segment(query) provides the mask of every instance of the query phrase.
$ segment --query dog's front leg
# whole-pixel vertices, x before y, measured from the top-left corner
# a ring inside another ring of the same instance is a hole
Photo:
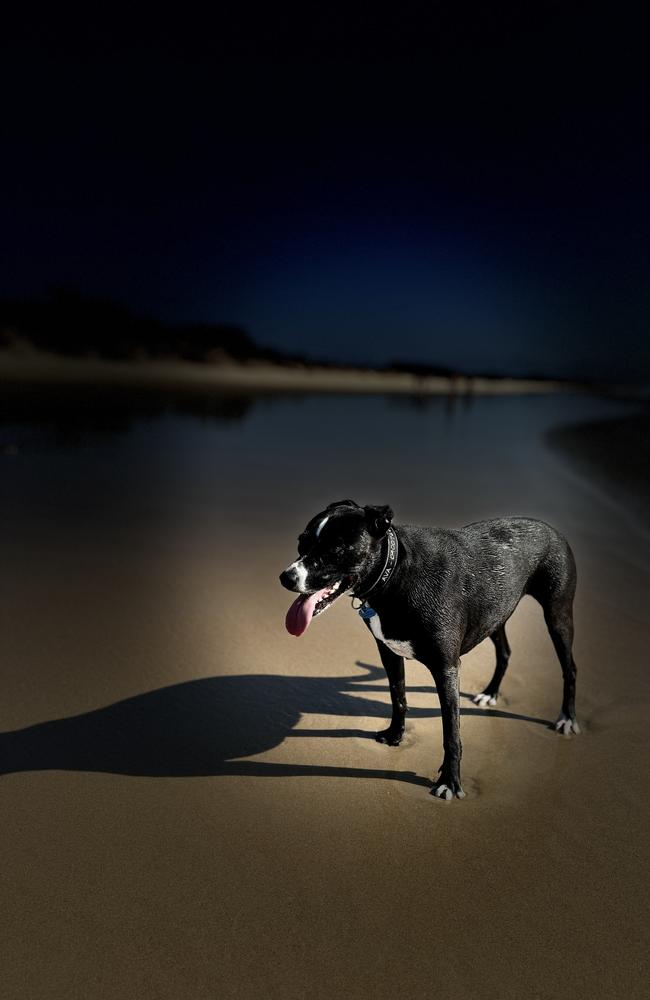
[[[460,720],[458,660],[444,658],[426,664],[431,672],[435,682],[441,708],[443,735],[444,758],[438,776],[431,793],[441,798],[450,799],[454,797],[464,798],[465,794],[461,786],[460,767],[462,748],[460,733]]]
[[[377,641],[379,653],[388,678],[392,707],[392,719],[389,727],[377,733],[375,738],[381,743],[393,746],[398,746],[402,739],[405,726],[405,716],[407,709],[407,705],[405,693],[405,681],[404,662],[403,658],[391,651],[383,642]]]

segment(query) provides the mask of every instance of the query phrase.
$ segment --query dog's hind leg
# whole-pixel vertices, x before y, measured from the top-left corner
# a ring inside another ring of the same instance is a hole
[[[563,698],[561,711],[554,728],[566,736],[580,733],[580,728],[576,720],[575,709],[576,667],[572,651],[574,634],[573,603],[576,586],[576,568],[572,551],[564,541],[562,546],[554,547],[546,564],[541,566],[535,576],[530,582],[528,591],[542,605],[545,619],[563,674]]]
[[[574,630],[572,608],[572,597],[567,601],[554,602],[544,609],[545,618],[554,647],[561,665],[563,676],[563,698],[561,712],[555,724],[555,729],[564,735],[579,734],[580,728],[576,719],[575,708],[576,667],[572,652]]]
[[[402,739],[405,726],[405,716],[407,709],[405,690],[405,683],[404,660],[388,648],[383,642],[377,641],[379,653],[388,678],[392,707],[392,719],[389,727],[377,733],[375,737],[378,742],[398,747]]]
[[[501,625],[490,637],[495,647],[496,653],[496,667],[492,678],[484,691],[474,696],[473,702],[482,707],[494,706],[498,698],[500,685],[507,668],[511,652],[504,625]]]

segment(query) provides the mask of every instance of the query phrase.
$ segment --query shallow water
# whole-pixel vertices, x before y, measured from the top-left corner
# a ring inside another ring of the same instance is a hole
[[[392,503],[401,520],[454,521],[503,513],[505,497],[509,510],[536,514],[559,509],[567,489],[566,475],[544,445],[544,433],[559,426],[625,415],[639,409],[635,404],[584,396],[468,398],[351,396],[160,397],[150,394],[91,395],[73,390],[63,396],[27,396],[0,411],[0,437],[9,502],[47,506],[63,497],[91,502],[90,514],[110,500],[126,511],[137,494],[191,508],[192,499],[212,504],[214,511],[232,516],[258,509],[263,516],[304,516],[338,495]]]
[[[545,444],[546,433],[559,427],[635,413],[635,404],[582,396],[444,399],[438,398],[328,396],[233,398],[131,396],[74,396],[41,399],[39,405],[9,408],[0,427],[4,472],[0,512],[8,540],[29,546],[32,533],[40,539],[64,531],[79,540],[93,537],[95,544],[123,543],[132,531],[144,545],[204,528],[211,538],[253,547],[266,534],[286,538],[282,559],[289,562],[296,536],[311,515],[333,500],[350,496],[362,503],[390,503],[397,521],[455,526],[484,518],[513,514],[541,517],[562,529],[578,548],[597,537],[621,545],[628,539],[648,537],[631,489],[628,505],[620,489],[607,490]],[[638,561],[632,549],[620,556],[631,564]]]

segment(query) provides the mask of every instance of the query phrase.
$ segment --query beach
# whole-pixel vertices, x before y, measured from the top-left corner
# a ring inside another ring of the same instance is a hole
[[[12,408],[2,424],[2,696],[0,712],[0,850],[3,886],[1,994],[13,1000],[327,998],[618,998],[648,995],[648,683],[650,535],[639,492],[639,463],[629,427],[647,419],[637,403],[564,394],[457,399],[367,394],[251,397],[245,405],[129,407],[95,420],[90,406],[75,436],[56,399],[33,419]],[[390,716],[389,693],[374,641],[345,597],[296,640],[283,627],[290,598],[277,578],[296,554],[296,537],[315,511],[348,495],[362,503],[390,503],[399,522],[453,527],[506,513],[540,517],[563,531],[575,551],[579,578],[575,610],[579,738],[563,738],[551,729],[561,705],[561,673],[538,605],[526,597],[506,627],[513,653],[497,707],[483,711],[470,700],[491,678],[494,652],[488,640],[462,659],[463,801],[445,802],[428,794],[442,757],[441,720],[431,677],[421,663],[407,663],[408,728],[401,748],[386,748],[372,738]],[[594,435],[623,422],[599,448]]]
[[[552,379],[422,374],[382,369],[327,366],[304,363],[273,363],[261,360],[239,362],[226,357],[217,363],[190,361],[175,357],[120,360],[94,356],[75,356],[30,348],[13,350],[0,350],[0,382],[9,385],[31,383],[55,387],[63,383],[78,387],[89,385],[190,393],[202,390],[217,392],[280,393],[330,392],[415,394],[432,395],[499,395],[544,394],[566,391],[580,391],[581,385],[572,382]]]

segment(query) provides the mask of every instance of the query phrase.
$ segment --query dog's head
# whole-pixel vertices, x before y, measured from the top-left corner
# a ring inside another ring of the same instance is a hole
[[[348,593],[366,577],[378,558],[378,548],[392,521],[393,513],[389,506],[360,506],[350,499],[333,503],[312,518],[298,538],[298,558],[280,574],[281,585],[300,595],[287,612],[286,627],[290,633],[297,636],[302,635],[314,617],[321,613],[343,594]]]

